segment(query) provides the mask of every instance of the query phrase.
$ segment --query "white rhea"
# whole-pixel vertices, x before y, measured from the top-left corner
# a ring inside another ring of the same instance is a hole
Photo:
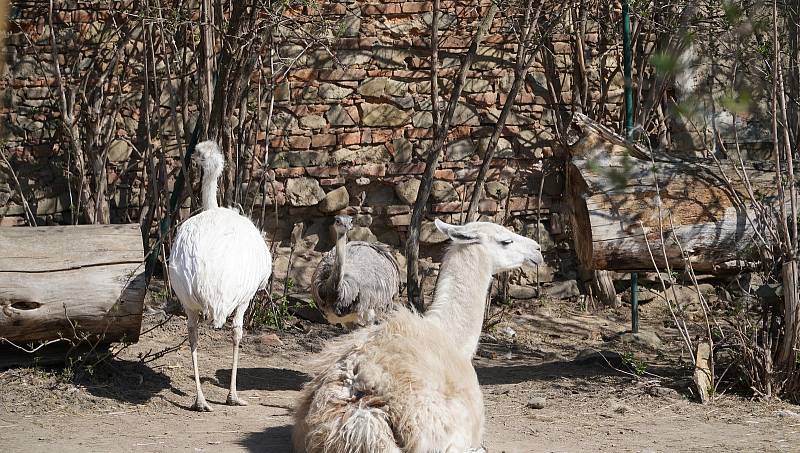
[[[539,244],[534,240],[518,235],[499,225],[483,222],[454,226],[437,220],[435,225],[453,241],[443,260],[432,305],[423,318],[401,306],[384,323],[359,330],[333,341],[317,358],[312,370],[313,380],[306,385],[296,406],[293,439],[296,452],[319,453],[327,452],[348,453],[387,452],[420,453],[434,452],[459,453],[483,451],[484,409],[481,390],[471,360],[477,348],[483,320],[484,301],[493,275],[520,267],[526,263],[538,265],[543,262]]]
[[[202,317],[215,328],[221,328],[232,313],[233,363],[227,405],[247,405],[237,395],[236,382],[239,354],[239,346],[243,333],[243,318],[250,301],[258,290],[266,286],[271,272],[271,256],[267,246],[260,233],[250,219],[231,209],[219,207],[217,203],[217,181],[223,170],[224,159],[217,144],[212,141],[205,141],[196,146],[193,158],[203,170],[201,191],[203,211],[187,220],[179,227],[171,250],[168,269],[171,285],[186,313],[193,368],[196,384],[197,396],[192,409],[200,411],[212,411],[202,392],[199,376],[197,355],[198,323]]]
[[[384,318],[394,308],[394,299],[399,291],[400,277],[398,264],[385,244],[360,241],[348,241],[347,233],[352,227],[352,218],[345,215],[335,216],[333,227],[336,234],[336,243],[333,249],[324,254],[313,275],[311,287],[313,299],[330,323],[355,324],[370,324]]]

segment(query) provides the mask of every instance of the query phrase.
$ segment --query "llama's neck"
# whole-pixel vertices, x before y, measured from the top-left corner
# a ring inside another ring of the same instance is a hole
[[[218,207],[217,197],[218,183],[218,179],[221,173],[222,172],[204,171],[202,181],[201,193],[203,210],[210,210]]]
[[[337,282],[340,281],[343,274],[343,270],[345,263],[346,256],[346,252],[347,236],[345,232],[341,234],[337,234],[337,239],[335,247],[335,253],[334,270],[331,274],[330,278],[334,278]]]
[[[492,277],[490,260],[485,257],[480,247],[467,245],[454,245],[446,254],[440,269],[433,302],[425,314],[425,318],[437,323],[439,327],[458,344],[465,359],[470,360],[476,351],[483,323],[485,300]]]

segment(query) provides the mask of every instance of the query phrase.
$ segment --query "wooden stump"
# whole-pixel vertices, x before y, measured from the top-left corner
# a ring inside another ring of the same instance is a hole
[[[696,356],[696,364],[693,376],[693,380],[698,393],[698,397],[703,404],[707,403],[713,395],[714,385],[713,381],[712,358],[711,344],[705,340],[697,345]]]
[[[78,339],[105,343],[120,341],[129,343],[138,341],[146,284],[144,274],[142,241],[139,225],[98,225],[24,228],[0,228],[0,337],[16,343],[50,340],[60,338]]]

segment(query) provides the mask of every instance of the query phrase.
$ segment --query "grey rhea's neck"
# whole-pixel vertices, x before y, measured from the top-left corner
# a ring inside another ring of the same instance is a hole
[[[340,234],[337,233],[337,238],[335,246],[335,251],[334,268],[331,274],[330,278],[335,279],[337,282],[341,279],[346,259],[346,253],[347,237],[346,233]]]

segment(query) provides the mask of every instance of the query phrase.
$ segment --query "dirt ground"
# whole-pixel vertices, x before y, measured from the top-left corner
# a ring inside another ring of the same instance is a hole
[[[688,372],[676,334],[663,326],[663,313],[646,305],[642,315],[642,331],[659,333],[669,353],[660,355],[640,344],[623,342],[618,334],[628,327],[624,311],[581,312],[571,303],[540,303],[518,310],[483,339],[475,363],[485,396],[487,420],[486,446],[490,452],[549,452],[800,451],[800,409],[784,403],[753,401],[728,391],[707,406],[695,403]],[[186,335],[185,318],[177,317],[143,335],[139,342],[124,350],[111,364],[89,368],[17,368],[0,372],[0,451],[91,452],[131,451],[290,452],[291,410],[299,389],[309,377],[304,373],[306,360],[332,336],[342,334],[340,329],[303,322],[279,334],[280,345],[269,332],[246,332],[239,370],[239,394],[250,403],[247,407],[225,407],[232,355],[229,330],[202,329],[200,365],[206,397],[215,410],[211,414],[188,411],[195,395],[188,344],[154,359],[153,354],[182,342]],[[147,315],[143,329],[155,326],[164,314]]]

